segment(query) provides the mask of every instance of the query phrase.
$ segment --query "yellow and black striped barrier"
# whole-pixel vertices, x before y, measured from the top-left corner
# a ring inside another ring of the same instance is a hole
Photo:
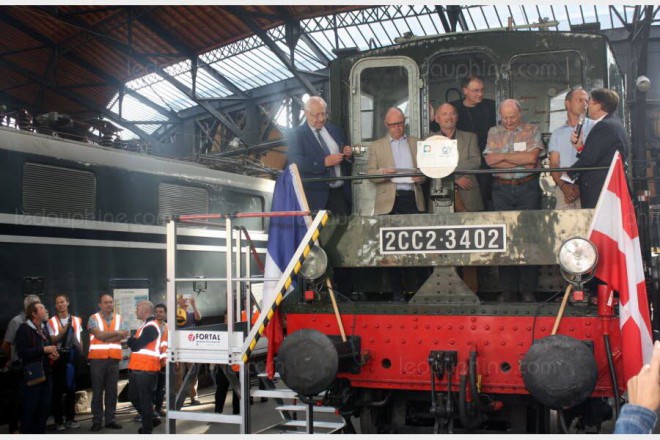
[[[292,259],[283,273],[277,285],[277,293],[269,307],[264,306],[258,319],[244,343],[242,350],[242,360],[245,364],[249,359],[259,339],[263,334],[266,327],[284,298],[293,281],[293,277],[299,273],[305,259],[318,239],[321,230],[328,220],[329,216],[327,211],[323,210],[318,212],[315,218],[296,251]],[[265,314],[264,310],[269,310]]]

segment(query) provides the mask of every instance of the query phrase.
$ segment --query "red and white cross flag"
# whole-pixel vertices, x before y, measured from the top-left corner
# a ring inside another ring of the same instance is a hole
[[[620,153],[616,152],[595,209],[595,213],[589,234],[590,239],[598,249],[599,259],[595,276],[615,290],[619,292],[619,308],[624,381],[637,374],[642,366],[650,361],[653,346],[649,308],[638,230],[634,209],[627,186]]]

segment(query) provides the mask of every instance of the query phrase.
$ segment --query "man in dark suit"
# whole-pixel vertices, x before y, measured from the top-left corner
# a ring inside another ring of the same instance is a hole
[[[289,162],[296,164],[301,174],[301,178],[350,176],[353,158],[352,153],[352,147],[347,144],[344,134],[339,127],[326,123],[327,117],[327,105],[321,97],[313,96],[308,99],[304,107],[306,122],[293,131],[288,140],[288,152]],[[334,214],[349,214],[351,210],[351,202],[352,198],[350,182],[338,181],[302,183],[311,210],[328,209]]]
[[[615,90],[600,88],[592,91],[588,109],[589,118],[593,120],[595,124],[589,133],[585,141],[580,158],[573,164],[571,168],[586,167],[609,167],[616,151],[620,152],[624,161],[629,149],[629,142],[621,118],[614,114],[619,104],[619,97]],[[581,207],[584,209],[595,208],[608,172],[607,170],[596,170],[569,173],[572,178],[578,177]]]

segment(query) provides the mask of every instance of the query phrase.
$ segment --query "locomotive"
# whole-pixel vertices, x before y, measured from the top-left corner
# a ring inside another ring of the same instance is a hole
[[[520,100],[525,120],[540,127],[546,147],[551,132],[565,121],[563,98],[574,87],[609,87],[624,96],[623,78],[605,36],[555,32],[504,32],[496,31],[410,39],[388,48],[344,54],[330,65],[329,112],[348,131],[357,156],[351,180],[354,200],[353,213],[347,218],[331,218],[319,236],[336,286],[338,319],[322,279],[305,278],[281,303],[288,333],[278,354],[279,369],[287,386],[308,397],[323,391],[325,402],[335,405],[345,417],[358,416],[362,433],[405,432],[489,432],[536,433],[565,432],[570,428],[597,433],[616,413],[624,387],[621,370],[621,339],[617,311],[605,290],[583,282],[589,277],[588,271],[571,271],[565,264],[589,252],[588,231],[594,209],[555,210],[551,181],[542,177],[543,209],[534,211],[453,212],[453,176],[433,180],[428,189],[429,214],[374,216],[375,186],[365,177],[370,143],[386,134],[382,119],[390,106],[404,110],[408,134],[422,138],[430,133],[431,110],[440,103],[461,98],[459,80],[471,72],[483,77],[487,97],[498,102],[511,97]],[[498,266],[536,265],[540,276],[534,302],[499,302]],[[394,302],[388,272],[392,267],[427,274],[417,279],[408,302]],[[461,267],[478,267],[479,287],[474,293],[459,276]],[[346,330],[346,341],[341,341],[339,319]],[[569,300],[564,311],[560,303],[565,295]],[[623,104],[617,111],[626,118]]]

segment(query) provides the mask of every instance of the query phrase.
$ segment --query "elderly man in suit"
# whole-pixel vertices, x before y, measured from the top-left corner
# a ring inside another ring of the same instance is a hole
[[[400,109],[393,107],[387,111],[384,122],[389,134],[372,143],[369,149],[368,167],[367,174],[394,174],[399,170],[412,170],[417,168],[416,156],[418,138],[405,136],[405,116]],[[423,176],[408,178],[386,178],[369,180],[378,187],[375,203],[375,214],[412,214],[425,212],[425,205],[423,191],[421,185],[424,180]]]
[[[304,105],[306,122],[293,131],[288,140],[288,152],[289,162],[297,165],[302,178],[350,176],[353,159],[353,148],[347,144],[344,134],[340,128],[326,122],[328,116],[326,103],[320,96],[311,96]],[[338,180],[326,182],[309,182],[303,184],[309,207],[313,210],[328,209],[334,214],[350,214],[352,197],[350,183]]]
[[[379,174],[392,175],[392,178],[382,178],[369,180],[378,187],[375,203],[375,211],[376,215],[391,214],[417,214],[425,211],[424,195],[421,185],[425,180],[424,176],[408,177],[395,177],[398,170],[411,171],[417,167],[417,138],[405,136],[405,115],[399,108],[392,107],[387,112],[384,119],[384,123],[389,133],[382,138],[372,143],[369,149],[368,167],[367,174]],[[425,268],[408,269],[398,268],[392,268],[387,271],[393,294],[393,301],[407,302],[406,292],[412,291],[414,285],[419,285],[423,278],[429,274]]]
[[[581,156],[572,166],[573,168],[584,167],[606,167],[610,165],[616,151],[620,152],[624,161],[630,146],[622,120],[615,113],[619,103],[619,95],[613,90],[601,88],[592,91],[588,107],[588,113],[594,124],[585,141]],[[571,177],[578,177],[580,196],[580,204],[583,209],[595,208],[607,175],[608,170],[595,170],[570,173]]]
[[[459,158],[457,169],[462,170],[475,170],[480,168],[481,162],[481,157],[476,134],[459,130],[457,129],[458,115],[456,108],[452,104],[444,103],[439,106],[435,114],[435,119],[440,128],[439,132],[433,134],[445,136],[449,139],[456,139]],[[455,206],[454,208],[456,212],[467,212],[482,211],[484,207],[478,181],[474,175],[454,175],[455,191]]]

